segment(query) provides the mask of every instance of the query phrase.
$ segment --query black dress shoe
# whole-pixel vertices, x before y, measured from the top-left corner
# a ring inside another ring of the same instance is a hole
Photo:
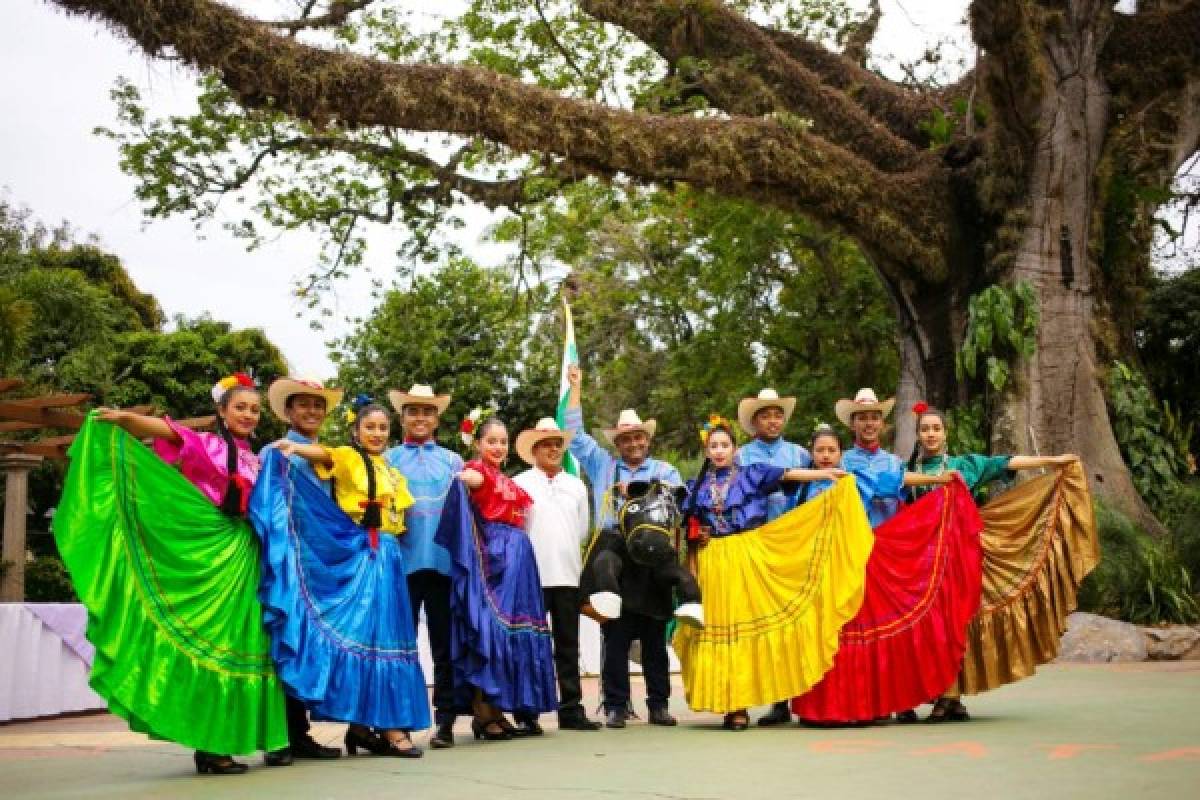
[[[544,734],[544,730],[540,725],[538,721],[534,719],[519,719],[509,732],[515,737],[525,737],[540,736]]]
[[[455,744],[453,728],[454,724],[453,720],[440,722],[434,734],[429,741],[429,746],[433,749],[446,749],[453,748]]]
[[[665,709],[650,709],[647,720],[648,724],[663,726],[677,726],[677,720]]]
[[[317,742],[308,735],[293,742],[290,749],[294,758],[307,759],[329,760],[339,758],[342,753],[341,749],[336,747],[326,747]]]
[[[589,719],[582,714],[559,717],[559,730],[599,731],[603,726],[601,723]]]
[[[770,711],[758,720],[757,725],[765,727],[777,726],[790,724],[791,720],[791,713],[786,701],[774,705]]]
[[[228,775],[245,773],[249,767],[245,764],[234,760],[228,756],[209,753],[197,750],[194,754],[194,760],[197,772],[201,774]]]
[[[277,767],[290,766],[294,764],[294,754],[292,748],[287,747],[276,750],[267,752],[264,758],[265,765],[269,767]]]
[[[626,712],[622,709],[610,709],[607,713],[605,725],[607,728],[620,729],[626,727]]]

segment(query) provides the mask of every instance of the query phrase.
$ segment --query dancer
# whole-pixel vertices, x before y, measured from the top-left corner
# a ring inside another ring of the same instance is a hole
[[[361,394],[352,403],[352,445],[332,448],[280,439],[274,446],[283,456],[304,458],[314,465],[318,477],[332,482],[335,497],[330,501],[308,478],[288,478],[285,461],[272,453],[265,463],[262,481],[251,506],[251,516],[263,539],[265,572],[262,592],[275,660],[283,681],[322,718],[350,722],[344,742],[351,756],[360,748],[377,755],[417,758],[424,754],[411,740],[408,730],[429,727],[424,677],[418,660],[415,631],[404,581],[404,560],[396,539],[404,533],[404,511],[414,504],[402,474],[387,465],[382,455],[388,441],[390,422],[388,411]]]
[[[553,653],[536,560],[530,540],[523,527],[531,501],[529,495],[500,470],[508,455],[508,433],[503,421],[489,415],[470,437],[479,457],[466,463],[460,480],[469,490],[469,505],[460,484],[452,485],[436,538],[450,553],[452,562],[451,629],[451,655],[458,706],[470,705],[473,713],[472,730],[477,740],[498,741],[535,732],[529,729],[517,730],[503,718],[502,711],[511,711],[525,718],[556,709]]]
[[[855,614],[862,599],[864,569],[874,540],[852,480],[844,479],[819,501],[767,522],[767,499],[785,481],[832,479],[845,475],[839,469],[785,469],[764,464],[736,466],[733,427],[717,416],[707,424],[704,439],[706,462],[685,503],[685,512],[696,516],[701,524],[690,540],[689,564],[696,570],[703,599],[705,628],[680,626],[673,643],[680,658],[689,707],[725,714],[723,728],[740,732],[748,727],[747,707],[803,693],[832,666],[839,628]]]
[[[620,575],[621,593],[595,592],[585,595],[599,618],[606,620],[601,624],[603,661],[601,681],[607,728],[623,729],[630,714],[629,652],[633,641],[640,640],[649,724],[673,726],[678,722],[667,710],[671,690],[666,640],[667,624],[673,613],[672,588],[656,580],[651,568],[630,565]],[[564,427],[573,434],[568,447],[585,471],[593,489],[593,519],[600,536],[618,537],[616,514],[619,498],[630,483],[660,481],[675,486],[684,485],[676,467],[649,457],[649,449],[657,426],[654,420],[643,421],[633,409],[621,411],[616,425],[604,432],[619,454],[615,458],[584,430],[581,402],[582,372],[578,366],[570,366],[568,373],[569,391]]]
[[[588,719],[583,705],[579,661],[580,576],[583,568],[581,549],[590,532],[587,488],[582,481],[562,469],[564,451],[572,435],[559,429],[554,419],[546,416],[534,428],[522,431],[517,438],[514,450],[531,468],[517,475],[513,481],[530,495],[533,503],[527,513],[526,526],[533,548],[541,581],[544,604],[551,618],[555,669],[559,690],[558,720],[560,729],[596,731],[601,724]],[[542,731],[535,715],[523,713],[517,716],[517,727],[539,736]]]
[[[854,472],[864,506],[873,507],[873,492],[881,488],[895,498],[898,485],[950,484],[945,490],[922,498],[874,528],[875,543],[866,567],[864,600],[857,614],[840,630],[838,650],[832,668],[809,692],[793,700],[792,710],[808,724],[856,724],[910,711],[913,706],[937,694],[953,681],[966,646],[965,629],[978,605],[980,551],[978,537],[982,524],[966,489],[953,471],[934,476],[905,472],[901,469],[878,469],[863,480]],[[816,466],[836,463],[842,452],[836,433],[826,425],[815,430],[811,446]],[[801,497],[809,503],[827,489],[827,482],[811,483]]]
[[[854,446],[843,455],[842,466],[849,472],[853,472],[860,487],[865,491],[864,498],[868,498],[867,514],[872,527],[876,527],[897,513],[902,504],[903,493],[904,463],[896,456],[880,446],[886,418],[894,408],[895,398],[880,402],[872,388],[861,388],[853,399],[838,399],[835,408],[836,416],[854,433]]]
[[[89,612],[88,639],[97,647],[90,684],[134,730],[197,749],[193,759],[198,772],[220,775],[242,774],[248,767],[227,755],[284,749],[288,744],[283,692],[273,668],[257,595],[260,573],[257,541],[245,519],[246,504],[260,466],[248,443],[260,417],[260,397],[249,377],[240,374],[220,380],[212,389],[217,419],[217,433],[196,433],[165,417],[161,419],[113,409],[99,409],[88,417],[70,451],[71,461],[54,524],[56,540],[77,592]],[[153,437],[158,458],[135,438]]]
[[[428,744],[433,749],[452,748],[455,743],[453,729],[458,710],[455,706],[450,647],[451,558],[449,553],[434,540],[447,495],[463,466],[462,458],[452,451],[438,445],[435,438],[441,414],[445,413],[452,399],[450,395],[437,395],[429,385],[415,384],[406,392],[389,390],[389,400],[399,417],[403,432],[403,442],[386,450],[385,461],[404,475],[416,504],[406,512],[407,533],[399,541],[407,572],[407,588],[415,627],[424,611],[433,666],[433,701],[436,729]]]
[[[922,402],[913,405],[917,438],[908,468],[931,476],[956,471],[975,495],[990,482],[1012,476],[1015,471],[1054,467],[1064,472],[1078,464],[1078,456],[1071,454],[1052,456],[988,456],[976,454],[952,455],[947,454],[947,421],[943,412]],[[1013,530],[1010,523],[1002,535],[995,525],[985,529],[982,539],[985,609],[995,611],[997,603],[1014,609],[1012,598],[1008,597],[1014,587],[1026,586],[1023,595],[1032,591],[1034,582],[1023,584],[1012,579],[1014,574],[1028,573],[1033,566],[1030,555],[1052,555],[1047,545],[1040,542],[1042,531],[1032,518],[1026,528]],[[1011,626],[1009,635],[1013,645],[1025,640],[1026,646],[1002,650],[975,648],[973,663],[981,663],[992,675],[1001,670],[999,653],[1004,652],[1028,662],[1032,643],[1038,649],[1051,649],[1050,659],[1057,651],[1057,643],[1065,627],[1065,611],[1050,613],[1057,603],[1051,600],[1039,609],[1043,613],[1031,614],[1020,627]],[[970,715],[961,700],[963,679],[959,678],[935,703],[926,722],[969,721]],[[1056,574],[1042,573],[1064,583],[1064,595],[1073,599],[1079,583],[1086,573],[1072,575],[1072,560],[1064,552],[1055,554]],[[1093,556],[1097,551],[1094,530],[1086,526],[1064,526],[1063,535],[1077,530],[1080,535],[1061,540],[1075,552]],[[1081,501],[1073,498],[1076,509],[1068,509],[1081,521],[1091,520],[1090,505],[1080,509]],[[977,642],[981,632],[975,624]],[[1016,613],[1027,614],[1030,606]],[[1045,586],[1047,580],[1035,582]],[[1070,477],[1064,475],[1056,483]],[[924,491],[920,486],[913,493]]]
[[[783,468],[809,468],[813,462],[810,454],[803,446],[783,439],[783,432],[794,411],[795,397],[780,397],[773,388],[765,388],[755,397],[742,398],[738,407],[738,421],[742,429],[754,438],[737,450],[737,464],[742,465],[764,463]],[[767,498],[767,521],[774,520],[796,505],[796,497],[777,490]],[[787,699],[775,703],[770,711],[758,720],[759,726],[774,726],[787,724],[792,720]],[[809,484],[796,484],[803,487]]]
[[[288,423],[285,439],[302,444],[316,444],[329,410],[340,404],[343,396],[343,390],[325,387],[321,382],[308,379],[280,378],[271,383],[267,393],[269,407],[276,417]],[[282,751],[267,754],[267,761],[286,761],[293,758],[314,759],[333,759],[341,756],[340,748],[322,746],[312,738],[308,711],[301,700],[288,692],[286,699],[289,747]],[[327,494],[330,490],[330,482],[320,480],[308,460],[295,456],[290,459],[292,470],[319,484]],[[264,459],[272,445],[267,445],[259,455]]]

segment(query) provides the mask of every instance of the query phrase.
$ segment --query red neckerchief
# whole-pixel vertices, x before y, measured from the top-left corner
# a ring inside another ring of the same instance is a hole
[[[879,451],[880,447],[879,443],[872,445],[868,445],[858,440],[855,441],[855,446],[872,454],[874,454]]]

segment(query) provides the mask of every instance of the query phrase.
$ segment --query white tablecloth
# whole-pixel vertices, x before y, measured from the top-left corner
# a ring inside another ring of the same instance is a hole
[[[88,687],[89,666],[75,650],[65,644],[62,636],[52,630],[23,603],[2,603],[0,607],[0,721],[48,716],[65,713],[106,708],[106,703]]]

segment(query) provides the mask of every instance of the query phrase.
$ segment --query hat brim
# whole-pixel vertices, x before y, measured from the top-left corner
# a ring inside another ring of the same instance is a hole
[[[885,418],[890,415],[895,403],[895,397],[881,402],[871,403],[859,403],[852,399],[846,398],[838,400],[835,406],[835,413],[839,420],[847,427],[852,427],[851,414],[868,411],[880,411]]]
[[[621,428],[609,428],[603,429],[604,435],[615,447],[617,438],[624,435],[637,432],[644,432],[650,440],[654,437],[657,425],[654,419],[643,421],[640,425]]]
[[[770,399],[751,397],[741,399],[738,408],[738,421],[743,430],[752,437],[758,435],[753,422],[754,417],[761,409],[775,407],[779,408],[783,411],[785,427],[794,412],[796,397],[783,397]]]
[[[523,461],[531,466],[535,465],[533,450],[538,443],[551,439],[558,438],[562,439],[564,449],[568,446],[574,434],[570,431],[563,431],[530,429],[519,432],[514,445],[514,450]]]
[[[404,405],[423,405],[435,407],[439,415],[443,414],[451,402],[451,395],[437,395],[430,397],[413,395],[397,390],[389,390],[388,395],[390,402],[397,413],[402,413]]]
[[[286,405],[289,398],[298,395],[305,395],[318,396],[325,399],[327,413],[343,401],[344,389],[326,388],[318,389],[307,385],[299,381],[288,378],[281,378],[274,381],[270,386],[267,393],[269,407],[274,415],[282,421],[288,422]]]

